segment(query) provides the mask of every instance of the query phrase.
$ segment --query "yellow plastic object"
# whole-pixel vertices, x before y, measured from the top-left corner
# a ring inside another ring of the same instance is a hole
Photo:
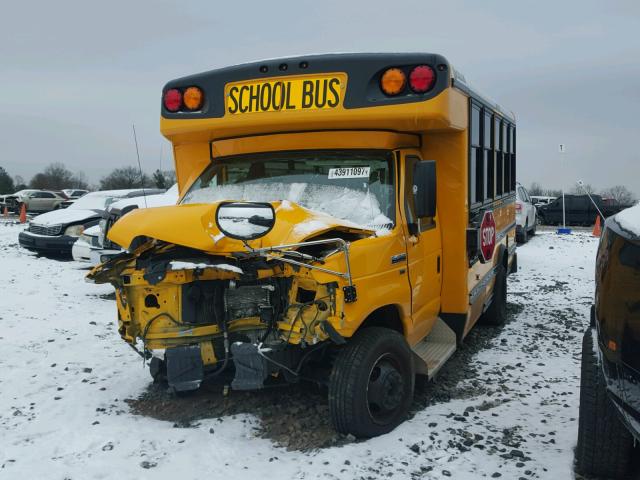
[[[242,241],[230,238],[221,233],[214,221],[218,203],[211,204],[194,204],[134,210],[116,222],[108,234],[108,239],[129,250],[135,238],[146,237],[207,252],[223,254],[247,250]],[[317,213],[290,202],[283,209],[281,202],[273,202],[276,213],[276,221],[272,230],[264,237],[246,242],[253,248],[258,248],[299,242],[311,236],[315,236],[329,230],[337,229],[346,232],[359,233],[365,236],[371,236],[374,232],[331,217]],[[315,228],[296,229],[297,224],[315,225]]]
[[[184,91],[183,98],[183,102],[187,109],[192,111],[199,110],[202,106],[204,97],[201,89],[197,87],[189,87]]]

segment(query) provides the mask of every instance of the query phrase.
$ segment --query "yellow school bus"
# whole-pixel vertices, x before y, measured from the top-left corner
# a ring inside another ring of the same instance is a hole
[[[310,380],[327,386],[332,422],[338,431],[364,437],[387,433],[404,419],[412,400],[416,374],[433,378],[478,320],[497,325],[506,320],[506,276],[517,268],[515,236],[515,116],[473,90],[440,54],[333,54],[269,60],[210,71],[170,81],[162,91],[161,132],[173,145],[180,198],[177,206],[132,211],[113,226],[108,238],[127,250],[90,271],[89,280],[115,285],[119,334],[149,362],[152,375],[177,393],[193,390],[213,377],[237,391]]]

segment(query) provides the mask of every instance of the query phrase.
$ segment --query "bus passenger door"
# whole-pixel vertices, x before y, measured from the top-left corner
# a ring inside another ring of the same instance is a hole
[[[442,251],[440,229],[436,216],[432,218],[416,218],[413,191],[413,175],[415,164],[421,161],[420,152],[412,150],[402,150],[401,155],[403,168],[402,203],[402,213],[405,221],[403,226],[406,240],[408,275],[408,280],[410,284],[412,307],[412,317],[415,336],[412,340],[417,341],[427,334],[436,320],[440,310],[440,303],[442,275]]]

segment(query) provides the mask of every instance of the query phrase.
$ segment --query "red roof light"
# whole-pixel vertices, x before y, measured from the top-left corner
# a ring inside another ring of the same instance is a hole
[[[409,78],[409,82],[411,90],[416,93],[424,93],[431,89],[435,82],[435,73],[433,69],[425,64],[414,68],[411,72]]]
[[[164,94],[163,101],[166,109],[171,112],[177,112],[180,108],[182,104],[182,93],[177,89],[168,89]]]

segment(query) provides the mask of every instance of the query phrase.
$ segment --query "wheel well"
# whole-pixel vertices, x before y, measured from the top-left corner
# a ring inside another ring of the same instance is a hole
[[[394,305],[386,305],[371,312],[359,328],[360,329],[375,326],[389,328],[394,330],[404,335],[404,328],[398,308]]]

